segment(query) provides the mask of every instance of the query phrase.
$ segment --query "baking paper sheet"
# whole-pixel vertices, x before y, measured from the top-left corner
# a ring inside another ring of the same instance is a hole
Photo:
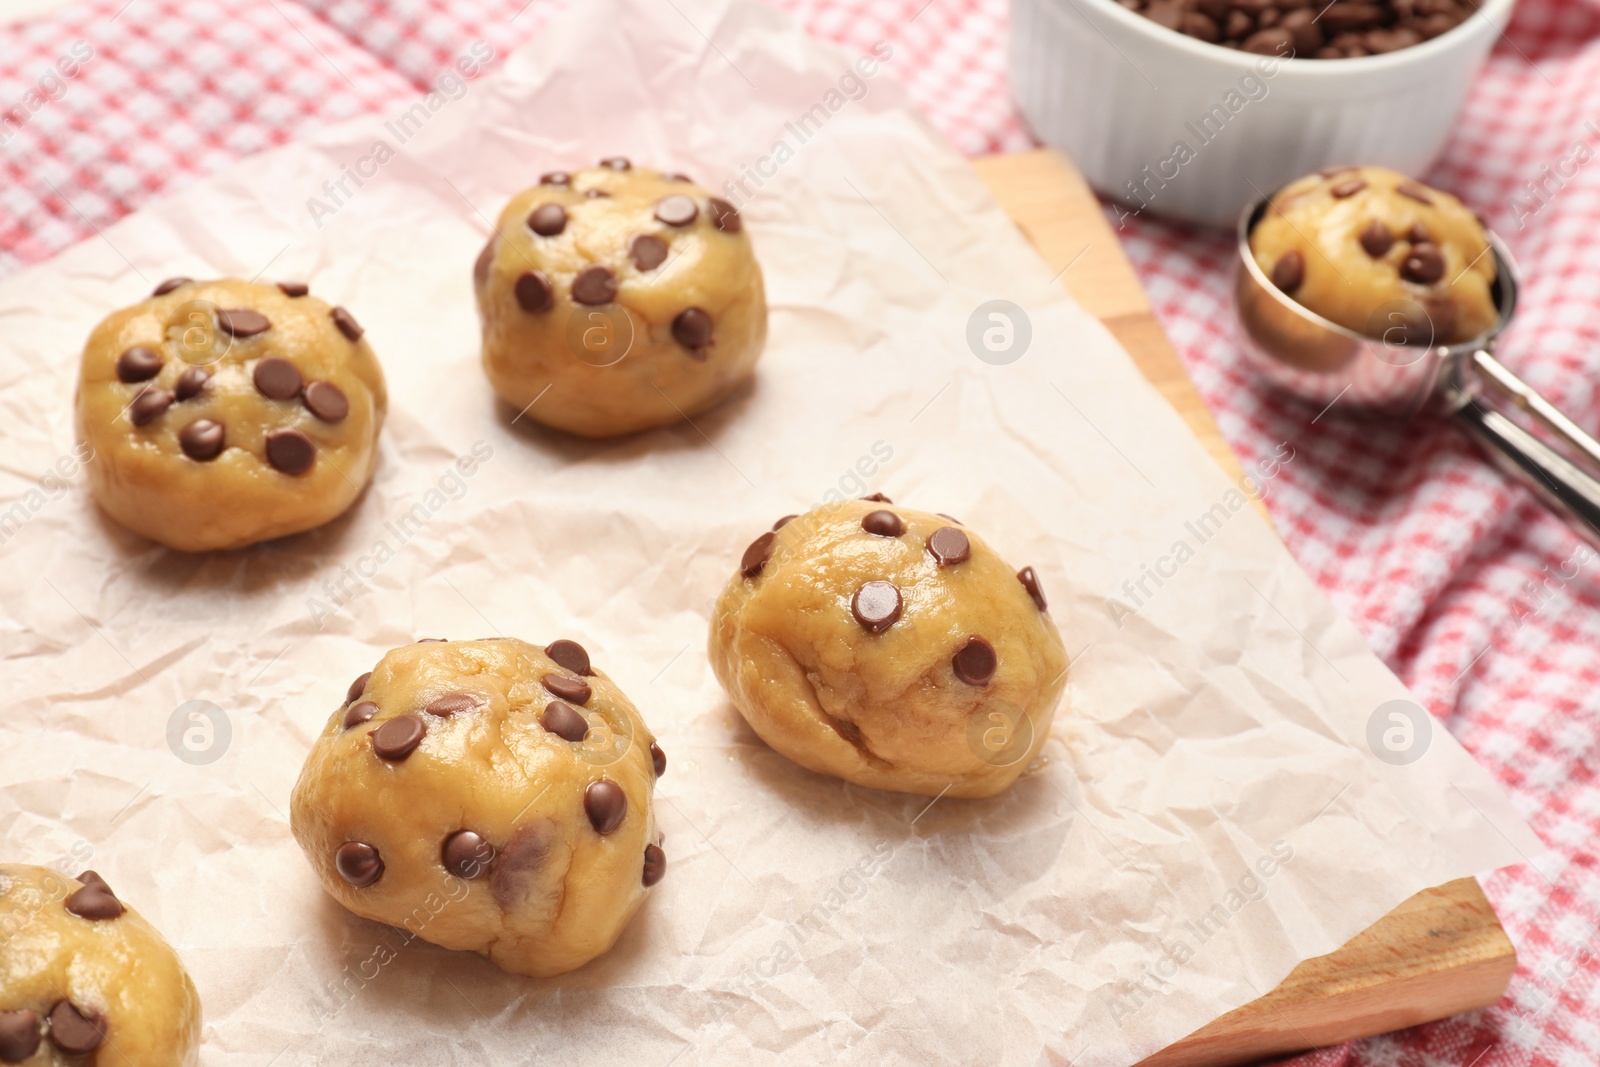
[[[246,1064],[1131,1063],[1273,987],[1299,960],[1331,951],[1417,890],[1538,855],[1541,847],[1488,776],[1438,727],[1410,764],[1375,757],[1367,730],[1408,699],[1098,323],[1072,304],[967,167],[906,105],[891,39],[868,62],[806,39],[782,15],[754,4],[585,0],[488,76],[373,120],[336,127],[187,188],[50,262],[0,283],[0,407],[6,439],[0,586],[7,714],[0,716],[0,815],[7,859],[98,869],[177,944],[204,995],[206,1061]],[[668,875],[612,954],[561,980],[531,981],[348,915],[323,895],[288,832],[287,796],[312,738],[355,674],[415,636],[577,638],[638,703],[672,760],[657,797]],[[749,541],[781,514],[872,491],[968,521],[1014,564],[1036,566],[1075,661],[1045,768],[993,801],[939,801],[866,791],[799,770],[761,745],[722,698],[703,653],[710,602]],[[187,557],[129,535],[96,512],[77,473],[70,413],[78,350],[95,321],[171,274],[301,279],[356,313],[385,364],[393,400],[376,481],[346,517],[307,535],[234,553]],[[542,172],[617,154],[689,173],[743,205],[772,299],[771,340],[755,385],[693,424],[601,444],[552,435],[497,407],[479,369],[469,267],[503,201]],[[1020,359],[986,349],[973,311],[993,299],[1022,307],[1030,339]],[[1244,489],[1265,489],[1297,448],[1289,440]]]

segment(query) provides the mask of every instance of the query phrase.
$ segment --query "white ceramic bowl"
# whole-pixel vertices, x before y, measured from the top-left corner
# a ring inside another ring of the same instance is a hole
[[[1345,163],[1377,164],[1417,176],[1437,158],[1489,49],[1509,19],[1514,0],[1481,0],[1480,12],[1438,38],[1385,55],[1343,60],[1277,59],[1233,51],[1170,31],[1110,0],[1013,0],[1010,49],[1013,92],[1026,120],[1039,140],[1067,152],[1094,188],[1137,211],[1218,225],[1233,225],[1244,205],[1313,170]]]

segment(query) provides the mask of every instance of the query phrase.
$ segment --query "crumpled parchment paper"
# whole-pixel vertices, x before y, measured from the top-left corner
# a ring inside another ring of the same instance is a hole
[[[1320,595],[1247,501],[1297,454],[1289,440],[1241,486],[1227,481],[1102,327],[1072,303],[964,163],[906,105],[892,40],[859,58],[806,39],[780,14],[755,4],[587,0],[487,77],[443,80],[436,96],[262,155],[138,213],[52,261],[0,282],[0,410],[6,443],[0,508],[0,621],[8,712],[0,718],[0,814],[8,859],[98,869],[179,946],[205,999],[207,1061],[247,1064],[1130,1063],[1274,987],[1299,960],[1331,951],[1417,890],[1534,856],[1541,848],[1493,782],[1440,727],[1405,738],[1407,693]],[[395,643],[496,634],[577,638],[638,703],[672,760],[658,792],[668,874],[612,954],[561,980],[530,981],[345,913],[322,894],[287,829],[287,796],[312,737],[353,678]],[[1036,566],[1075,661],[1045,767],[993,801],[960,802],[875,793],[803,772],[761,745],[722,698],[703,653],[710,603],[747,543],[782,513],[874,491],[963,518],[1014,564]],[[190,557],[153,546],[101,517],[83,490],[70,415],[78,351],[96,320],[178,274],[299,279],[357,314],[386,367],[393,398],[376,481],[345,517],[310,534],[234,553]],[[504,199],[542,172],[617,154],[688,173],[742,205],[767,275],[772,336],[755,385],[693,424],[600,444],[550,434],[498,407],[479,369],[469,267]],[[1024,309],[989,318],[991,299]]]

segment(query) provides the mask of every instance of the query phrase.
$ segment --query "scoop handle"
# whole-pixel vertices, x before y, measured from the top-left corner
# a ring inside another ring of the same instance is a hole
[[[1463,362],[1456,381],[1448,387],[1454,420],[1485,449],[1498,466],[1527,485],[1580,536],[1600,548],[1600,444],[1482,349]],[[1511,407],[1525,412],[1554,440],[1551,444],[1507,415]]]

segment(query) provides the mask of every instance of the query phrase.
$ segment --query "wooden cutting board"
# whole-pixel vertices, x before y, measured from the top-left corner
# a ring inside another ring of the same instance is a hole
[[[1304,961],[1271,993],[1220,1018],[1143,1062],[1142,1067],[1215,1067],[1245,1063],[1397,1029],[1488,1006],[1500,998],[1515,969],[1515,951],[1475,879],[1463,879],[1419,893],[1332,954]],[[1155,317],[1137,277],[1092,192],[1069,161],[1052,150],[983,158],[973,164],[993,195],[1054,271],[1066,268],[1061,280],[1080,305],[1101,320],[1125,347],[1141,371],[1169,401],[1230,479],[1242,475],[1241,464],[1222,436]]]

